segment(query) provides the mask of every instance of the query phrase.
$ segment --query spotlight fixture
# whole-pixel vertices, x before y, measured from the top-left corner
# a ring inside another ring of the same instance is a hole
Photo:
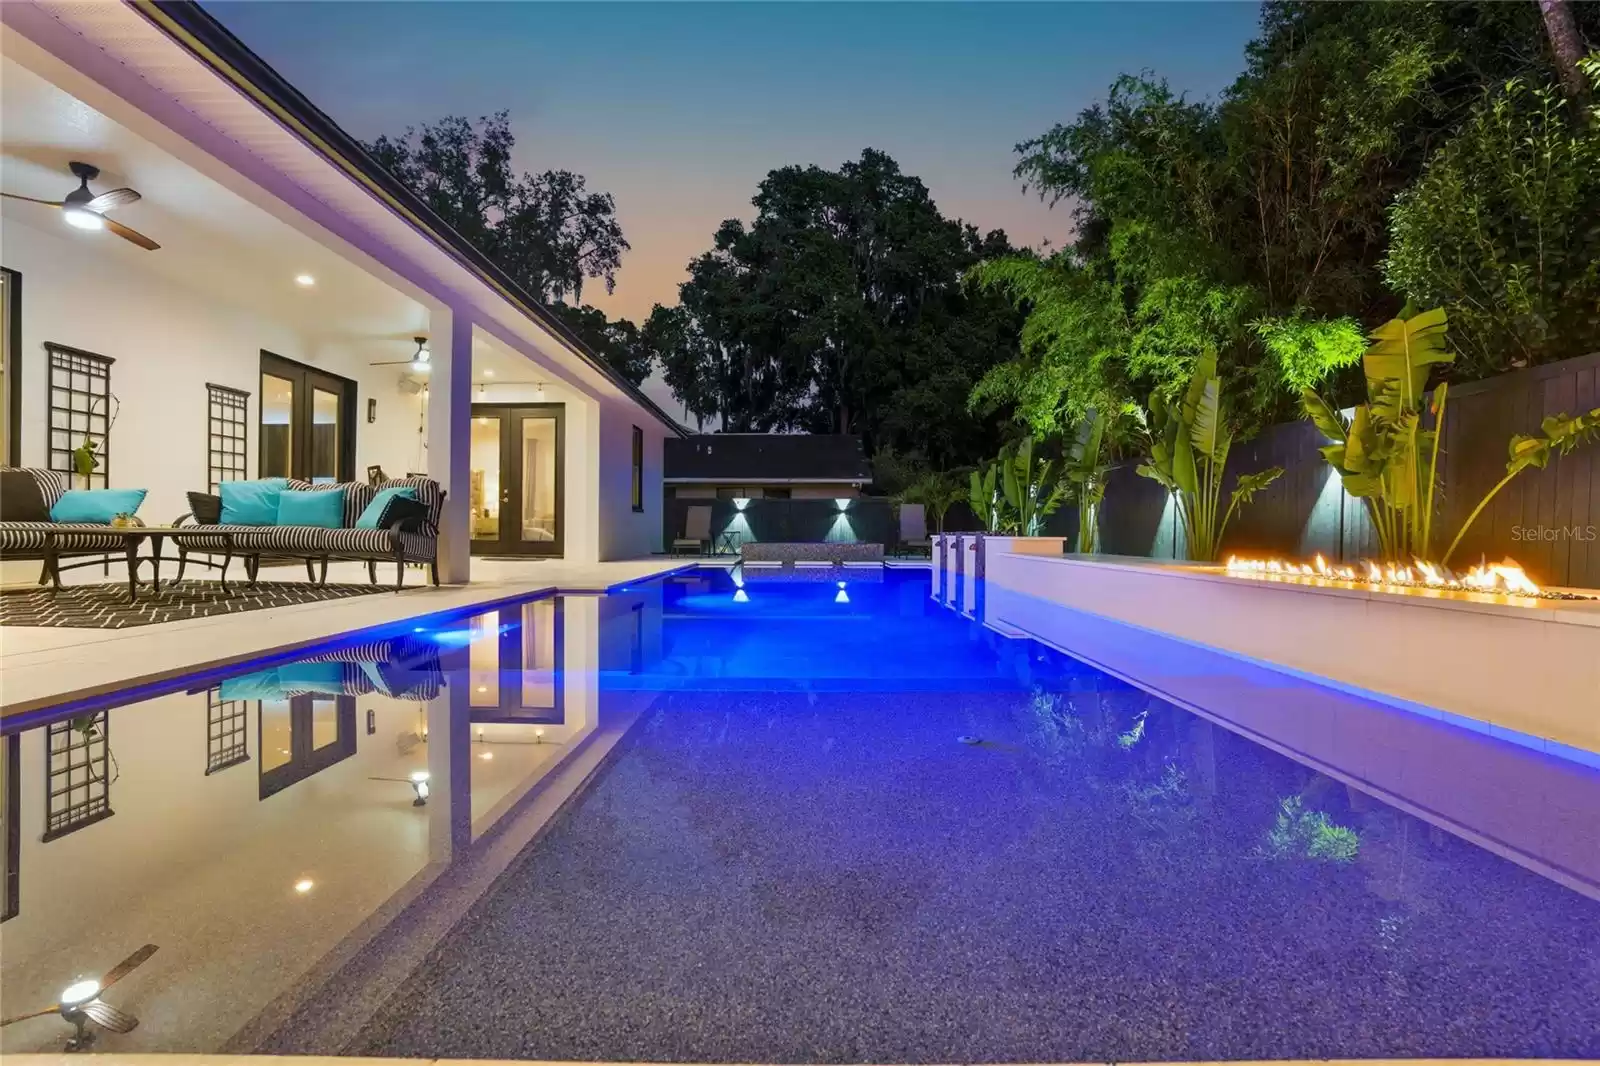
[[[533,732],[534,733],[535,743],[542,743],[545,734],[543,729],[536,727]]]
[[[74,1033],[65,1046],[66,1051],[88,1050],[95,1036],[88,1023],[118,1034],[132,1031],[138,1024],[137,1018],[103,1001],[100,996],[114,984],[126,977],[150,958],[159,948],[147,943],[99,978],[78,978],[61,992],[58,1004],[0,1020],[0,1028],[24,1020],[55,1013],[74,1026]]]
[[[316,283],[315,279],[311,274],[301,273],[293,279],[298,286],[306,288],[313,287]]]
[[[544,403],[546,398],[545,387],[543,382],[537,382],[534,397],[535,402]]]

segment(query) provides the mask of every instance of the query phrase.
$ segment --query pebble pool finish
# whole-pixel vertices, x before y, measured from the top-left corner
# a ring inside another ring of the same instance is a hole
[[[633,624],[601,632],[599,689],[655,689],[661,694],[597,780],[506,873],[346,1049],[347,1054],[569,1060],[833,1063],[1054,1062],[1393,1057],[1600,1057],[1600,902],[1247,739],[1030,641],[1005,638],[930,601],[926,571],[888,571],[881,583],[740,585],[736,574],[698,573],[666,580]],[[1463,770],[1449,786],[1493,806],[1529,806],[1529,822],[1600,844],[1600,809],[1544,811],[1538,777],[1510,782]]]

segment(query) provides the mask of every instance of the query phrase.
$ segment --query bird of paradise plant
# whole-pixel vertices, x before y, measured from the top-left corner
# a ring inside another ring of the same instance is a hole
[[[1222,395],[1215,351],[1208,350],[1198,359],[1185,393],[1176,404],[1170,403],[1158,392],[1151,396],[1148,425],[1150,444],[1150,460],[1136,469],[1139,474],[1157,481],[1172,493],[1185,534],[1188,557],[1197,561],[1214,562],[1228,524],[1238,509],[1283,474],[1282,466],[1236,477],[1226,510],[1221,510],[1221,495],[1227,460],[1233,440]]]

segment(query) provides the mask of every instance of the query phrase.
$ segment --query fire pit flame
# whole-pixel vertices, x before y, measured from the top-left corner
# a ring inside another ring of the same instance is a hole
[[[1499,563],[1478,565],[1463,573],[1457,573],[1441,566],[1418,559],[1409,565],[1390,563],[1382,566],[1371,560],[1364,561],[1361,570],[1354,566],[1330,564],[1319,553],[1311,564],[1271,559],[1244,559],[1230,555],[1225,568],[1227,574],[1244,577],[1275,577],[1320,579],[1380,586],[1418,587],[1535,596],[1546,595],[1518,564],[1508,559]]]

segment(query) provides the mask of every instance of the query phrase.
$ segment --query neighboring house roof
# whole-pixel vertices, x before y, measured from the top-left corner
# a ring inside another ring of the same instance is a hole
[[[359,182],[424,235],[499,292],[508,301],[561,340],[650,414],[681,436],[688,431],[583,342],[563,322],[428,207],[423,200],[381,167],[358,140],[346,132],[207,12],[190,0],[134,0],[132,6],[145,18],[214,71],[253,98],[314,149]]]
[[[716,482],[746,484],[814,483],[871,483],[872,473],[859,436],[850,435],[770,434],[718,434],[689,436],[665,441],[664,480],[668,482]]]

